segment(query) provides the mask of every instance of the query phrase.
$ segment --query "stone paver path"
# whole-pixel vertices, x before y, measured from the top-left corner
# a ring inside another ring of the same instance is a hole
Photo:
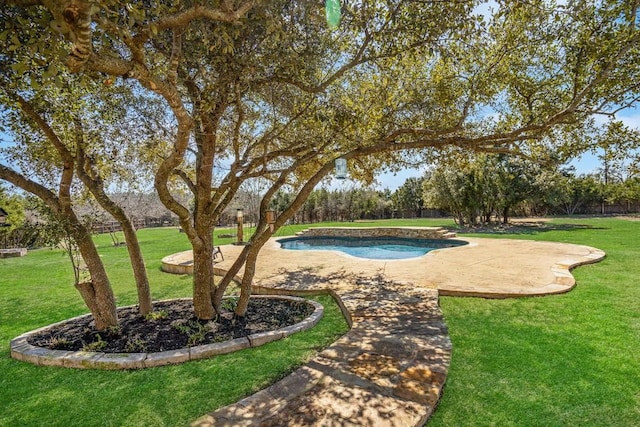
[[[239,402],[216,411],[196,421],[193,425],[202,426],[410,426],[422,425],[435,406],[443,386],[450,360],[451,345],[445,325],[437,305],[437,291],[418,287],[410,292],[403,286],[375,279],[368,282],[362,281],[351,291],[337,293],[354,322],[349,332],[302,367],[281,381]]]
[[[594,248],[577,245],[513,240],[466,239],[470,245],[432,252],[418,259],[398,261],[363,260],[334,252],[285,251],[273,240],[264,248],[258,260],[255,287],[256,293],[284,293],[297,294],[329,292],[336,297],[351,325],[348,333],[283,380],[245,399],[206,415],[194,422],[194,426],[417,426],[424,424],[433,411],[445,382],[451,355],[451,344],[438,302],[438,293],[478,295],[493,297],[536,295],[569,291],[576,284],[568,270],[575,266],[600,260],[605,254]],[[226,260],[216,266],[221,269],[229,266],[242,248],[226,245],[222,250]],[[191,253],[186,252],[167,258],[172,264],[187,266]]]

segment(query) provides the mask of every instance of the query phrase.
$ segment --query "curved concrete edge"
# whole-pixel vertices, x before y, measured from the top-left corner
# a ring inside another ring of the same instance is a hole
[[[516,291],[494,291],[487,289],[482,291],[474,290],[468,291],[443,287],[438,288],[439,294],[443,296],[472,297],[498,299],[554,295],[566,293],[574,289],[577,283],[571,271],[580,266],[596,263],[600,261],[606,257],[606,253],[598,248],[582,245],[573,245],[584,249],[588,252],[579,258],[572,258],[563,260],[552,265],[551,270],[553,277],[552,282],[542,286],[526,288],[521,288]]]
[[[261,346],[267,343],[287,337],[295,333],[310,329],[320,321],[324,314],[324,307],[317,302],[293,296],[277,295],[256,295],[251,298],[261,298],[282,299],[303,302],[314,307],[313,313],[302,321],[298,323],[277,330],[258,333],[228,341],[154,353],[114,353],[75,351],[51,350],[29,344],[28,339],[31,335],[54,327],[74,319],[78,319],[91,316],[87,314],[52,324],[23,334],[10,341],[11,358],[41,366],[53,366],[82,369],[117,370],[142,369],[186,362],[192,360],[199,360],[248,348]]]
[[[171,254],[162,258],[161,263],[161,271],[172,274],[187,275],[193,275],[193,257],[192,250],[188,250]],[[214,262],[213,271],[215,275],[224,276],[227,272],[227,270],[216,267]],[[243,279],[237,275],[232,278],[235,282],[240,283]]]
[[[161,263],[161,270],[167,273],[176,274],[193,274],[193,259],[192,250],[188,250],[168,255],[162,258]]]

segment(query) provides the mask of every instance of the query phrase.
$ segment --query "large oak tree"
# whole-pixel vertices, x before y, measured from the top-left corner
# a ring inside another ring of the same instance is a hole
[[[353,177],[369,181],[379,168],[400,168],[452,146],[478,151],[523,153],[535,157],[537,142],[551,130],[577,128],[593,114],[611,114],[638,101],[640,74],[640,36],[638,32],[638,1],[579,1],[564,3],[543,0],[496,2],[494,11],[479,14],[476,1],[411,1],[407,0],[344,2],[340,27],[331,30],[324,21],[324,10],[317,1],[145,1],[123,4],[113,1],[63,0],[11,0],[17,8],[33,8],[70,42],[66,62],[71,73],[100,73],[112,80],[135,79],[142,89],[162,96],[174,117],[176,129],[155,176],[155,186],[163,203],[178,216],[194,250],[194,310],[199,319],[213,319],[226,283],[244,265],[242,295],[235,314],[244,316],[258,252],[271,235],[264,215],[271,199],[284,187],[295,189],[297,195],[277,219],[276,229],[295,213],[318,182],[331,172],[334,158],[348,159]],[[221,284],[214,287],[212,257],[214,224],[244,182],[258,176],[272,182],[263,195],[257,231]],[[178,201],[167,184],[178,175],[194,193],[193,210]],[[42,22],[15,22],[16,32]]]

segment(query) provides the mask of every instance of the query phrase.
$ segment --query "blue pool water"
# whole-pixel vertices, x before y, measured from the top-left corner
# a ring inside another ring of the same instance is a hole
[[[421,256],[432,250],[460,246],[468,243],[464,241],[449,239],[418,239],[396,238],[363,238],[341,237],[297,237],[278,240],[282,248],[294,250],[337,250],[356,257],[371,259],[385,259],[392,260],[413,258]]]

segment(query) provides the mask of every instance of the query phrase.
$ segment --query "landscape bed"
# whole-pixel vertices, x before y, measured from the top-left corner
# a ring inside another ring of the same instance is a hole
[[[156,302],[154,312],[146,316],[139,315],[137,305],[118,309],[119,327],[104,331],[96,331],[92,316],[85,315],[57,323],[22,335],[11,341],[11,353],[14,358],[39,365],[103,369],[140,369],[206,358],[264,344],[310,328],[316,325],[322,316],[323,308],[320,304],[300,298],[283,296],[253,296],[250,301],[246,316],[240,321],[233,317],[233,298],[227,297],[223,302],[224,311],[211,321],[201,321],[194,317],[191,299],[179,299]]]

